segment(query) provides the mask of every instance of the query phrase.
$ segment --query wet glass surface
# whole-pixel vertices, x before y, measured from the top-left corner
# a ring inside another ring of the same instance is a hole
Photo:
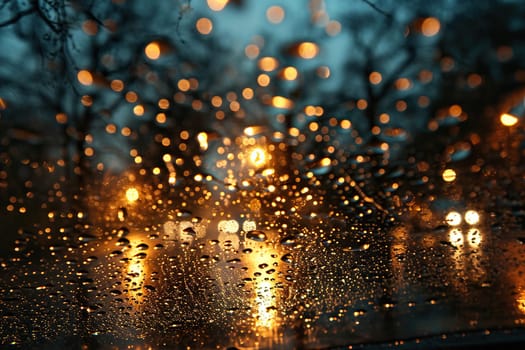
[[[0,2],[0,344],[17,348],[147,349],[184,348],[290,349],[295,348],[444,348],[458,346],[518,346],[525,342],[525,181],[523,116],[525,107],[525,7],[518,1],[469,2],[459,1],[258,1],[228,0],[144,2],[122,0],[95,2],[26,1]]]

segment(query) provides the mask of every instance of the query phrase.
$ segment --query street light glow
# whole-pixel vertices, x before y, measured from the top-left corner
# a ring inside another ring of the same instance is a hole
[[[137,189],[133,187],[129,188],[128,188],[126,192],[126,198],[128,202],[132,203],[138,200],[139,198],[139,193]]]
[[[500,119],[501,123],[505,126],[510,126],[508,127],[515,125],[519,120],[517,117],[511,114],[507,113],[503,113],[500,117]]]

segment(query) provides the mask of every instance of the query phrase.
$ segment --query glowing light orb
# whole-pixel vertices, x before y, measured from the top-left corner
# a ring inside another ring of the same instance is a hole
[[[442,177],[445,182],[453,182],[456,178],[456,172],[452,169],[445,169],[442,174]]]
[[[464,237],[462,232],[460,229],[454,228],[456,229],[452,229],[449,233],[449,242],[455,247],[459,247],[463,246],[464,242]]]
[[[254,166],[259,167],[263,166],[266,162],[267,156],[265,150],[261,148],[255,148],[250,152],[250,156],[249,157],[250,161]]]
[[[462,217],[461,214],[455,211],[450,211],[446,216],[445,220],[449,226],[456,226],[460,225],[462,221]]]
[[[464,218],[467,224],[471,225],[475,225],[479,223],[480,219],[480,216],[478,212],[474,210],[469,210],[465,212]]]
[[[126,192],[126,197],[127,201],[131,203],[137,201],[139,198],[139,193],[137,189],[133,187],[129,188],[128,188]]]
[[[501,123],[505,126],[512,126],[518,123],[519,119],[515,116],[511,114],[505,113],[503,113],[500,117],[500,119]]]
[[[145,47],[144,51],[147,57],[152,60],[156,60],[160,58],[161,53],[161,49],[159,44],[156,42],[151,42]]]

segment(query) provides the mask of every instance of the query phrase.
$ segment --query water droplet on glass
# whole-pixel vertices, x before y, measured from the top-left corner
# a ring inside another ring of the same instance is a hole
[[[288,235],[286,236],[280,240],[280,244],[291,247],[295,245],[297,242],[297,237],[294,235]]]
[[[470,155],[472,147],[471,147],[470,143],[466,142],[460,142],[452,147],[449,156],[450,161],[454,162],[459,161],[465,159]]]
[[[193,227],[187,227],[183,229],[183,232],[186,234],[194,236],[196,235],[196,232]]]
[[[115,257],[123,254],[123,252],[119,250],[114,250],[116,251],[112,251],[109,255],[109,257]]]
[[[116,243],[117,246],[126,246],[130,244],[130,241],[127,239],[123,237],[121,238],[119,238]]]
[[[265,233],[265,232],[258,230],[251,230],[253,231],[249,231],[246,235],[246,238],[255,241],[262,242],[266,241],[267,237]]]
[[[361,244],[348,246],[343,248],[343,251],[348,252],[350,251],[355,252],[364,251],[369,249],[370,245],[369,243],[363,243]]]
[[[128,214],[127,213],[127,209],[123,207],[121,207],[120,209],[119,207],[117,214],[118,220],[122,222],[126,220]]]
[[[407,140],[409,135],[407,131],[401,128],[387,128],[389,129],[385,129],[381,135],[381,139],[387,142],[402,142]]]
[[[93,235],[89,234],[83,233],[78,238],[79,241],[85,243],[93,241],[97,239],[97,237]]]
[[[139,250],[146,250],[150,247],[147,244],[143,243],[140,244],[135,247]]]
[[[288,254],[283,255],[281,258],[282,261],[290,264],[291,263],[293,262],[292,254],[290,253],[286,253]]]
[[[129,233],[129,229],[125,227],[122,227],[117,230],[117,237],[124,237],[128,235]]]

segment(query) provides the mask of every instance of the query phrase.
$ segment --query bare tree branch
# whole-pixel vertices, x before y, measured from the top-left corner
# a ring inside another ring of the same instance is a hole
[[[373,9],[379,13],[383,15],[388,18],[391,18],[392,16],[393,15],[389,13],[379,7],[375,4],[373,3],[369,0],[361,0]]]
[[[35,12],[36,8],[32,7],[32,8],[27,9],[19,12],[13,17],[4,21],[5,22],[0,22],[0,27],[5,27],[15,23],[21,19],[22,18]]]

